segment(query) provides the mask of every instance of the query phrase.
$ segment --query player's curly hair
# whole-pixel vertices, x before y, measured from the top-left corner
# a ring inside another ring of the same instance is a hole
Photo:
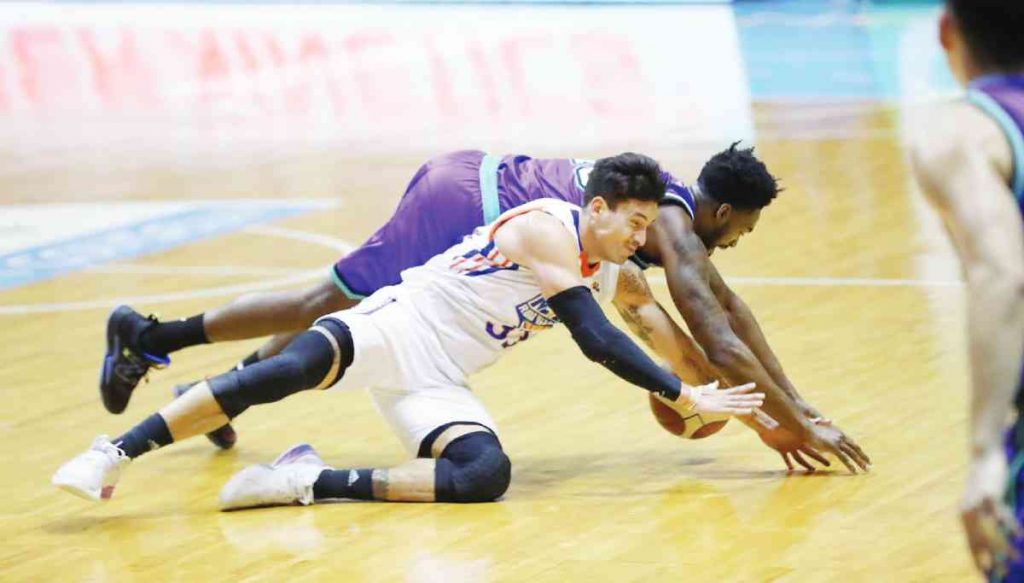
[[[1021,39],[1024,32],[1024,3],[1020,0],[947,0],[947,6],[952,16],[957,22],[974,61],[982,67],[1005,71],[1014,71],[1024,67],[1024,43]]]
[[[627,200],[658,202],[664,196],[666,185],[660,166],[657,161],[645,155],[627,152],[619,155],[600,159],[596,161],[587,181],[584,200],[588,202],[596,196],[602,196],[613,210],[619,202]]]
[[[721,203],[726,203],[744,210],[755,210],[768,206],[781,190],[776,178],[769,173],[764,163],[754,156],[752,147],[747,149],[737,148],[738,140],[728,148],[716,154],[704,164],[698,179],[698,183],[704,193]]]

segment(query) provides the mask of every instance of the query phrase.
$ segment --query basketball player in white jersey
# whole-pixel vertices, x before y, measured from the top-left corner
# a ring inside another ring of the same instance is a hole
[[[466,377],[494,362],[505,350],[560,322],[566,325],[583,353],[627,381],[650,391],[676,410],[723,415],[749,415],[763,404],[764,394],[752,392],[753,384],[719,391],[713,386],[692,386],[663,370],[607,320],[595,299],[620,299],[636,288],[619,282],[639,274],[636,266],[619,267],[644,244],[646,229],[655,220],[665,188],[656,162],[642,155],[626,154],[598,161],[591,173],[583,209],[565,201],[541,200],[509,211],[424,265],[403,271],[401,284],[380,289],[355,308],[325,316],[277,356],[203,382],[113,441],[100,435],[88,450],[57,469],[53,484],[89,500],[109,499],[125,464],[144,453],[221,426],[251,406],[276,401],[301,390],[367,387],[377,407],[414,459],[392,468],[334,470],[326,465],[307,444],[291,448],[270,465],[248,467],[233,478],[221,491],[221,508],[230,509],[341,498],[404,501],[482,502],[498,499],[509,486],[511,464],[498,439],[496,424],[468,387]]]

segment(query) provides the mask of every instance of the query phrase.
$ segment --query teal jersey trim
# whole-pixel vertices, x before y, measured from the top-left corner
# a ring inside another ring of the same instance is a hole
[[[501,213],[500,208],[497,183],[498,176],[497,175],[500,159],[489,154],[485,154],[481,162],[479,170],[479,177],[482,201],[484,225],[490,224],[496,220]]]
[[[971,89],[967,93],[967,99],[994,119],[1001,127],[1011,146],[1014,165],[1012,184],[1012,191],[1019,200],[1024,200],[1024,134],[1021,129],[999,103],[983,92]]]
[[[332,266],[330,270],[332,279],[346,297],[352,300],[361,300],[368,296],[366,296],[353,292],[338,275],[336,271]]]

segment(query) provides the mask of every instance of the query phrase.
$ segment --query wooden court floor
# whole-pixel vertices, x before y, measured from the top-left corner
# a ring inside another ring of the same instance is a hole
[[[585,360],[562,329],[540,336],[474,379],[474,386],[497,420],[513,464],[513,484],[502,502],[482,505],[340,504],[219,514],[216,493],[229,476],[247,464],[269,461],[293,443],[308,441],[333,465],[363,467],[396,463],[404,454],[362,393],[305,394],[249,412],[236,423],[241,438],[235,450],[219,453],[201,438],[147,456],[128,468],[112,502],[95,506],[51,488],[50,473],[101,433],[118,434],[168,400],[172,385],[223,370],[258,345],[256,341],[187,350],[139,389],[124,416],[107,415],[95,391],[106,313],[118,297],[136,298],[135,306],[169,318],[190,315],[231,297],[205,291],[246,284],[261,285],[287,274],[326,268],[338,254],[329,244],[248,230],[107,266],[1,292],[0,448],[0,581],[258,580],[431,581],[965,581],[972,576],[954,512],[964,468],[966,382],[960,289],[949,253],[911,182],[890,113],[868,109],[845,121],[848,136],[818,136],[778,132],[778,110],[758,108],[759,152],[788,187],[753,234],[714,260],[754,310],[796,387],[859,441],[876,462],[871,474],[853,477],[839,471],[788,475],[778,457],[738,424],[703,442],[683,442],[661,431],[647,412],[646,395]],[[233,166],[201,169],[126,164],[113,158],[65,167],[59,174],[16,168],[3,173],[0,203],[47,201],[110,201],[229,197],[325,197],[341,201],[337,208],[278,221],[274,227],[357,243],[387,216],[422,156],[390,158],[297,151],[276,159],[242,159]],[[649,152],[682,177],[693,179],[709,147],[694,144],[681,150]],[[668,304],[667,290],[654,272],[655,291]],[[175,293],[165,302],[145,299]],[[61,311],[57,303],[83,306]]]

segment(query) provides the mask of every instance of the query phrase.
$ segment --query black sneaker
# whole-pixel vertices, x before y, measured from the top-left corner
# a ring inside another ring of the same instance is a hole
[[[237,440],[237,434],[231,425],[227,424],[212,431],[205,434],[209,441],[219,448],[225,450],[232,448],[235,444]],[[173,390],[175,398],[179,397],[200,382],[198,381],[190,383],[176,385]]]
[[[126,306],[118,306],[110,315],[107,322],[107,348],[101,372],[99,386],[103,404],[110,413],[120,414],[125,410],[133,390],[146,375],[151,367],[162,368],[170,364],[170,359],[166,356],[148,354],[139,347],[138,340],[142,332],[158,322],[154,316],[145,317]]]

